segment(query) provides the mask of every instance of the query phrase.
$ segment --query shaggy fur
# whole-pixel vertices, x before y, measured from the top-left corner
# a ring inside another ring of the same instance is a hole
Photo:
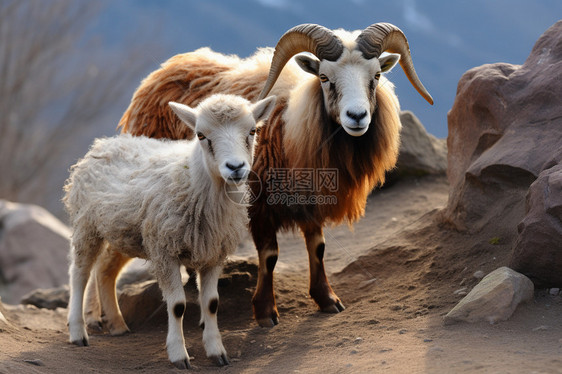
[[[269,119],[266,128],[260,132],[254,160],[253,170],[264,184],[271,168],[337,168],[339,172],[338,204],[321,206],[314,216],[322,222],[337,224],[343,221],[353,223],[363,215],[367,196],[375,186],[384,183],[385,172],[393,168],[397,159],[400,132],[399,107],[392,83],[383,77],[376,91],[378,106],[367,134],[357,138],[350,137],[341,130],[339,125],[329,120],[324,106],[318,78],[304,72],[294,63],[288,63],[272,91],[277,97],[277,105]],[[204,48],[193,52],[177,55],[171,58],[141,82],[119,124],[122,132],[159,138],[181,139],[192,138],[192,132],[180,123],[167,106],[167,101],[176,101],[195,106],[203,97],[220,92],[242,95],[251,101],[257,97],[267,77],[272,50],[264,49],[248,59],[222,55]],[[297,222],[291,214],[277,214],[278,228],[292,228]]]
[[[157,263],[165,260],[170,256],[187,256],[192,268],[199,269],[206,265],[219,263],[234,250],[247,226],[247,213],[244,206],[233,204],[224,192],[224,186],[215,184],[208,176],[204,168],[195,163],[203,161],[198,157],[192,157],[197,142],[177,141],[165,141],[124,134],[113,138],[97,139],[86,156],[73,166],[65,188],[64,202],[70,218],[70,224],[74,229],[73,242],[81,240],[80,235],[90,236],[98,235],[130,257],[150,258]],[[157,273],[165,269],[156,268],[152,270]],[[165,253],[160,248],[167,248]]]
[[[367,197],[374,187],[384,182],[385,172],[394,167],[397,159],[400,127],[399,106],[392,84],[382,76],[376,88],[376,103],[369,128],[361,137],[351,137],[329,116],[318,77],[304,72],[292,59],[285,67],[271,92],[278,98],[276,107],[259,137],[254,160],[252,177],[262,183],[250,183],[257,198],[250,208],[250,227],[259,255],[259,271],[258,285],[253,300],[255,317],[262,326],[276,325],[278,313],[274,301],[272,272],[278,252],[275,234],[281,229],[299,228],[304,234],[310,261],[311,275],[311,295],[323,311],[336,312],[343,310],[343,306],[327,282],[319,247],[324,241],[322,230],[324,224],[353,223],[363,215]],[[121,130],[132,134],[179,139],[193,136],[187,131],[181,130],[164,104],[169,100],[175,100],[192,105],[212,93],[223,92],[239,94],[251,100],[258,96],[267,77],[273,49],[264,49],[246,59],[218,54],[205,48],[191,53],[181,54],[173,57],[142,81],[120,123]],[[273,193],[294,193],[292,189],[266,189],[271,170],[296,168],[318,169],[334,169],[338,171],[337,190],[298,192],[302,195],[336,195],[337,204],[302,204],[298,205],[272,204],[267,197]],[[352,50],[355,46],[356,34],[339,31],[338,36],[344,40],[344,46]]]
[[[167,342],[169,359],[179,368],[189,367],[189,359],[185,347],[181,324],[185,307],[185,297],[179,271],[180,263],[197,272],[200,291],[201,323],[205,325],[203,340],[207,354],[221,365],[229,363],[216,322],[216,312],[218,304],[217,282],[225,258],[233,253],[247,229],[248,220],[247,205],[231,199],[226,191],[244,192],[247,186],[236,184],[244,181],[252,163],[256,123],[267,117],[275,102],[273,97],[253,105],[243,98],[227,95],[216,95],[207,99],[195,110],[174,103],[174,111],[193,129],[209,136],[200,140],[160,140],[126,134],[112,138],[97,139],[87,154],[72,169],[66,184],[64,202],[73,229],[70,272],[71,280],[71,295],[69,315],[70,340],[75,344],[88,345],[88,338],[84,325],[82,306],[83,294],[92,266],[96,263],[87,298],[89,311],[96,323],[101,324],[101,311],[105,314],[110,332],[117,335],[128,331],[115,298],[115,282],[120,270],[132,256],[147,259],[159,284],[168,307],[169,326]],[[211,150],[211,136],[217,150],[215,155]],[[96,299],[99,286],[101,307]]]

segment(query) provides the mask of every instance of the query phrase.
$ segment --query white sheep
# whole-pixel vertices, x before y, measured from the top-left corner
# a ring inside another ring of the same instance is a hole
[[[108,259],[119,257],[125,261],[132,257],[148,259],[167,305],[169,328],[166,342],[169,360],[177,367],[184,369],[191,367],[181,328],[186,302],[180,271],[181,264],[197,272],[204,345],[207,355],[220,365],[229,364],[218,327],[216,314],[218,305],[217,283],[225,258],[233,252],[247,229],[248,219],[247,206],[231,199],[227,191],[239,191],[249,175],[254,149],[254,136],[259,122],[266,119],[275,105],[274,97],[252,104],[245,99],[232,95],[213,95],[194,108],[170,101],[171,107],[181,120],[197,134],[198,140],[170,141],[124,135],[96,140],[90,150],[72,169],[66,184],[64,201],[73,228],[70,273],[70,296],[68,322],[71,342],[82,347],[89,344],[83,313],[84,291],[97,258],[102,253],[94,271],[100,288],[100,301],[111,334],[117,335],[128,331],[116,300],[114,265]]]

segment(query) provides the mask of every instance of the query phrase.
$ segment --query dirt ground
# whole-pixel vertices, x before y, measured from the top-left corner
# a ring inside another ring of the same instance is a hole
[[[485,231],[477,235],[455,232],[440,222],[440,209],[446,205],[448,190],[444,176],[400,181],[390,188],[376,192],[370,197],[365,217],[350,231],[346,225],[328,229],[325,233],[327,242],[325,259],[332,286],[347,308],[340,314],[320,314],[308,294],[307,259],[302,238],[291,233],[283,234],[279,241],[280,253],[275,279],[278,305],[281,316],[279,325],[271,329],[260,328],[252,319],[250,299],[255,281],[252,277],[220,288],[219,324],[225,346],[231,358],[231,365],[219,368],[206,358],[201,341],[201,330],[197,327],[199,312],[195,304],[188,305],[185,321],[186,344],[195,372],[208,373],[500,373],[562,373],[562,296],[549,294],[546,290],[536,290],[534,302],[520,306],[510,320],[493,325],[486,323],[443,325],[442,318],[462,297],[454,292],[466,287],[468,291],[479,281],[472,275],[477,269],[487,273],[507,263],[512,243],[489,239],[499,237],[497,233]],[[125,336],[91,335],[89,347],[76,347],[67,342],[66,309],[52,311],[20,306],[5,306],[4,314],[9,324],[0,321],[0,373],[127,373],[180,372],[168,362],[165,349],[166,323],[163,318],[155,318]],[[255,250],[247,239],[236,255],[256,261]]]

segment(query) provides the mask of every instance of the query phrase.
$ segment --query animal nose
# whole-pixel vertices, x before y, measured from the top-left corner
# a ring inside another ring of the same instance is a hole
[[[347,116],[357,122],[366,117],[367,113],[367,111],[365,110],[359,113],[356,113],[348,110],[346,113]]]
[[[245,163],[246,162],[242,162],[236,165],[235,165],[231,163],[227,162],[226,165],[229,169],[233,171],[237,171],[244,167]]]

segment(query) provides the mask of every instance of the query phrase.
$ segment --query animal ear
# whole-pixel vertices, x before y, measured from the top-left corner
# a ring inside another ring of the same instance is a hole
[[[311,74],[318,76],[319,74],[319,60],[313,57],[313,56],[302,54],[300,54],[295,57],[295,60],[302,70]]]
[[[390,53],[390,54],[380,58],[379,59],[381,67],[381,72],[387,72],[391,70],[398,62],[400,58],[399,54]]]
[[[274,109],[276,101],[276,96],[270,96],[259,101],[252,105],[251,110],[253,116],[256,122],[256,123],[263,120],[266,120]]]
[[[194,132],[196,123],[197,115],[196,111],[192,108],[186,105],[180,103],[174,102],[170,102],[168,103],[171,108],[181,120],[185,124]]]

